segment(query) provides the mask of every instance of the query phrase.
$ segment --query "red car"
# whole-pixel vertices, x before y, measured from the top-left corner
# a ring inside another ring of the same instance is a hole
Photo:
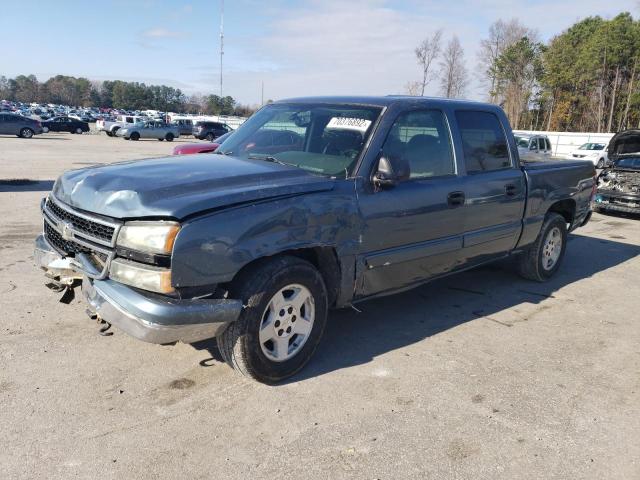
[[[176,145],[173,150],[173,155],[182,155],[202,153],[211,153],[215,151],[220,145],[230,134],[230,132],[217,138],[214,142],[204,143],[195,143]]]

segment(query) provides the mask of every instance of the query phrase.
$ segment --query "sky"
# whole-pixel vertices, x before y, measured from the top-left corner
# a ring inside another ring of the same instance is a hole
[[[226,0],[224,7],[224,49],[222,93],[246,104],[259,104],[264,83],[264,100],[311,95],[383,95],[404,93],[407,82],[420,80],[421,75],[413,50],[423,39],[439,29],[443,30],[445,43],[455,33],[464,47],[466,64],[471,80],[464,97],[477,100],[484,97],[477,61],[479,41],[486,36],[490,25],[496,20],[516,18],[529,27],[537,29],[542,40],[546,41],[582,18],[594,15],[610,18],[625,10],[640,16],[637,0],[494,0],[488,1],[370,0]],[[117,79],[175,86],[188,94],[220,94],[219,75],[220,0],[72,0],[58,1],[34,0],[29,2],[3,2],[0,18],[5,45],[0,56],[0,75],[34,74],[42,81],[56,74],[83,76],[93,80]],[[439,87],[436,79],[427,88],[426,94],[438,95]],[[7,44],[15,43],[16,48],[8,48]]]

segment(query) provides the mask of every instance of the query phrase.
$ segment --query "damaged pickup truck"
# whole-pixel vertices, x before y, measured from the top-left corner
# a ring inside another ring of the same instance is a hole
[[[489,104],[411,97],[327,97],[286,100],[265,106],[234,132],[214,154],[139,160],[64,172],[42,204],[44,232],[36,239],[35,260],[58,287],[80,283],[91,314],[144,341],[157,343],[192,342],[216,336],[221,355],[236,370],[265,383],[277,382],[301,370],[316,350],[327,321],[328,310],[394,292],[512,255],[525,278],[544,282],[559,269],[567,244],[567,232],[588,223],[595,186],[595,169],[590,161],[543,161],[522,165],[508,121],[500,108]]]
[[[594,205],[594,210],[605,212],[611,211],[640,214],[640,130],[628,130],[616,134],[610,141],[608,148],[608,154],[610,166],[601,172],[598,178],[597,192]]]

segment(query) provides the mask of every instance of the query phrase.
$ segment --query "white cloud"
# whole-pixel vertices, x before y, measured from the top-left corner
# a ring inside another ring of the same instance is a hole
[[[157,27],[142,32],[142,36],[148,38],[153,38],[157,39],[162,38],[178,38],[185,36],[184,32],[172,31],[165,28]]]

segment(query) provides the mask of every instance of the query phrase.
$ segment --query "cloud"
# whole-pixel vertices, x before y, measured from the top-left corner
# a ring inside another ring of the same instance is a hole
[[[157,28],[152,28],[142,32],[142,36],[146,38],[160,39],[165,38],[180,38],[185,36],[185,33],[176,31],[172,31],[161,27],[155,27]]]

